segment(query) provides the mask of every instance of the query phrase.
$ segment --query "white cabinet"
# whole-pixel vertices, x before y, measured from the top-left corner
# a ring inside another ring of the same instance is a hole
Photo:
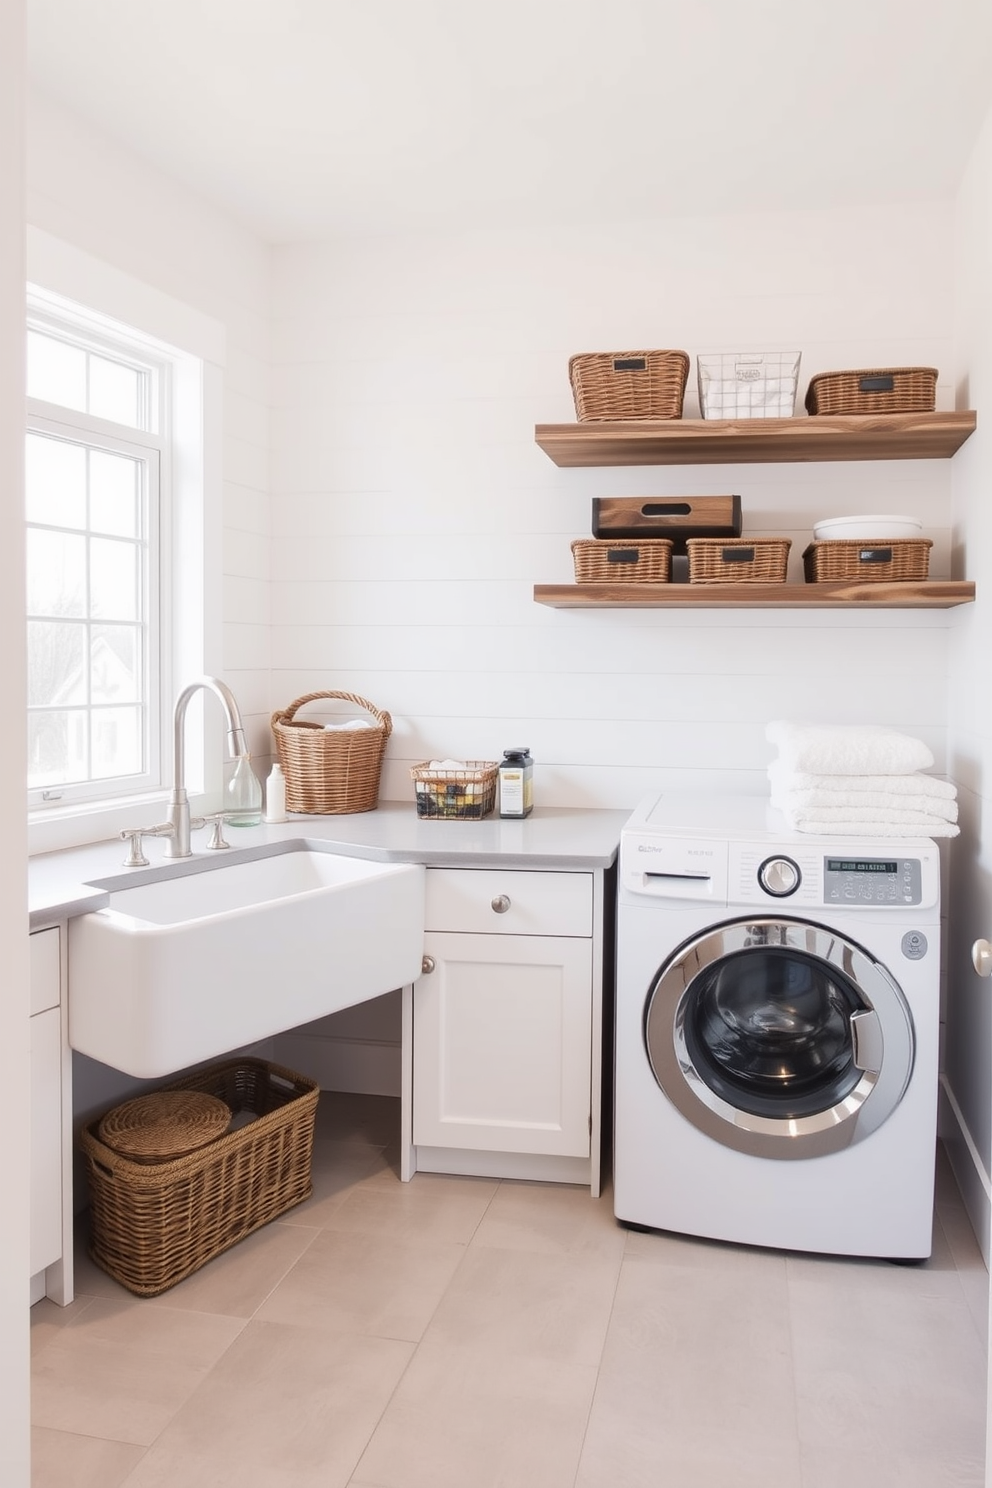
[[[31,1078],[30,1135],[31,1168],[30,1259],[32,1303],[45,1295],[63,1305],[72,1300],[71,1101],[69,1090],[69,1052],[65,1041],[61,967],[62,937],[58,926],[30,935],[30,1074]]]
[[[410,1122],[407,1173],[424,1170],[585,1183],[598,1193],[602,983],[602,873],[584,872],[428,868],[426,896],[425,969],[410,999]]]

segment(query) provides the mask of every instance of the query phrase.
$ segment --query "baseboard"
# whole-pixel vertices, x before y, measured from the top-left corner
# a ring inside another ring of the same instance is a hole
[[[361,1094],[399,1097],[401,1093],[401,1048],[398,1042],[312,1036],[292,1032],[279,1035],[273,1040],[276,1061],[318,1083],[321,1089]]]
[[[967,1212],[978,1241],[987,1267],[992,1270],[990,1262],[990,1235],[992,1231],[992,1183],[969,1131],[961,1111],[943,1075],[940,1081],[938,1116],[938,1132],[946,1151]]]

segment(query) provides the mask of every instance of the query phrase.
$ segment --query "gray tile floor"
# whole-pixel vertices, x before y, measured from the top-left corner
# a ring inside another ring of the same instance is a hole
[[[940,1157],[933,1258],[921,1268],[781,1253],[620,1229],[609,1203],[574,1187],[425,1175],[401,1185],[397,1175],[398,1103],[381,1098],[324,1094],[318,1108],[313,1197],[157,1299],[136,1299],[92,1265],[79,1245],[76,1302],[64,1310],[44,1300],[33,1309],[34,1488],[233,1488],[256,1481],[275,1488],[598,1488],[842,1488],[870,1481],[872,1488],[979,1488],[983,1481],[988,1276],[945,1161]]]

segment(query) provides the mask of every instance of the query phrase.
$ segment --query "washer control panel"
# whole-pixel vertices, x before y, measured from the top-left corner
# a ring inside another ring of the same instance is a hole
[[[733,841],[729,845],[727,903],[740,905],[775,904],[793,914],[801,909],[903,910],[936,906],[939,902],[939,861],[937,849],[905,851],[888,843],[876,852],[868,842],[841,843],[825,852],[822,839],[818,843]]]
[[[913,906],[922,903],[922,874],[920,858],[904,857],[850,857],[830,855],[823,858],[823,891],[825,904],[880,906]]]

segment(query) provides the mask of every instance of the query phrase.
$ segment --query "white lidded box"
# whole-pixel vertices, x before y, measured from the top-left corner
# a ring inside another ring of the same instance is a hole
[[[701,412],[704,419],[776,418],[793,416],[797,391],[801,352],[751,352],[709,353],[697,355],[697,379]]]
[[[899,515],[870,514],[825,519],[814,524],[813,531],[815,541],[856,540],[868,541],[919,538],[922,528],[922,521],[911,516]]]

